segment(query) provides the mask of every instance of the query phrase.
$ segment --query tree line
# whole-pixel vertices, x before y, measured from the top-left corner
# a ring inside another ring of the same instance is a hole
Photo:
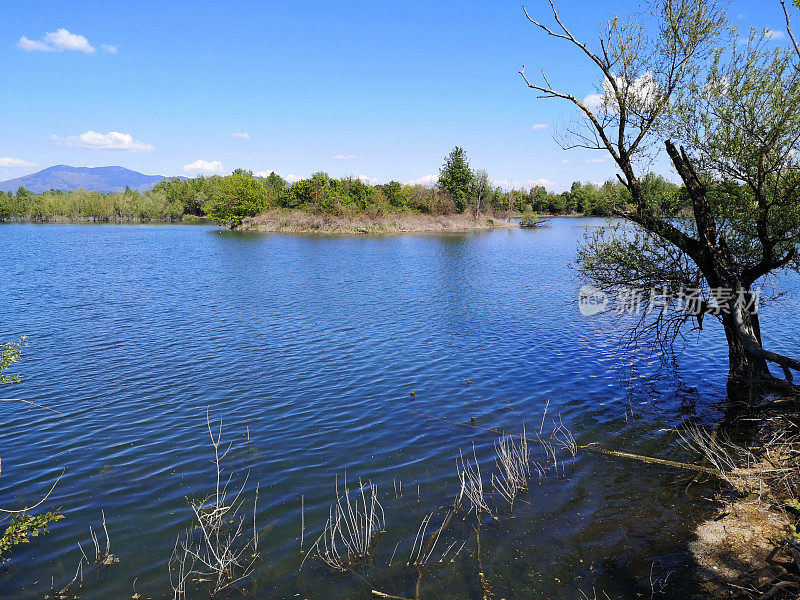
[[[509,215],[531,212],[543,214],[607,216],[630,204],[630,194],[620,182],[610,181],[601,184],[574,182],[569,191],[557,194],[546,190],[543,186],[507,190],[492,182],[485,170],[471,170],[464,149],[456,146],[444,161],[437,183],[427,186],[394,182],[371,185],[356,177],[333,178],[322,172],[290,184],[274,172],[266,177],[258,177],[250,171],[238,169],[230,175],[164,180],[145,193],[129,189],[114,193],[102,193],[88,190],[62,191],[53,190],[37,194],[20,187],[16,193],[0,192],[0,221],[20,220],[38,222],[71,221],[159,221],[190,220],[206,216],[221,224],[236,226],[245,218],[276,208],[345,215],[366,212],[381,214],[406,211],[420,214],[443,215],[461,213],[496,215]],[[659,197],[660,212],[673,216],[688,205],[684,189],[653,173],[644,179],[653,197]]]

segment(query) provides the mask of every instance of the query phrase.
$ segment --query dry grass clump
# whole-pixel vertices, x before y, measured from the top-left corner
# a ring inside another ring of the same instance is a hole
[[[370,482],[365,485],[359,480],[353,499],[345,476],[343,493],[340,493],[337,479],[335,485],[336,501],[329,507],[329,516],[323,528],[323,532],[312,546],[308,556],[314,556],[334,570],[343,572],[348,571],[356,564],[368,558],[374,538],[378,533],[385,530],[385,517],[382,505],[378,499],[378,488]]]
[[[490,514],[492,512],[487,503],[484,493],[483,479],[481,474],[479,462],[476,455],[473,443],[473,462],[468,459],[464,459],[463,452],[459,449],[459,459],[457,459],[457,470],[459,479],[461,483],[460,491],[457,497],[456,504],[460,506],[462,498],[466,497],[470,502],[470,512],[474,511],[476,515],[480,515],[481,511]]]
[[[312,213],[296,210],[272,209],[264,213],[245,218],[239,230],[248,231],[302,233],[329,233],[333,234],[352,233],[381,233],[425,231],[457,231],[484,230],[500,228],[516,228],[517,224],[483,215],[477,217],[467,214],[433,215],[414,213],[358,213],[350,215],[341,215],[325,213]]]

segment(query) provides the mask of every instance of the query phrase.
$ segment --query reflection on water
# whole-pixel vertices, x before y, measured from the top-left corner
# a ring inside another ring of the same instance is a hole
[[[76,543],[91,547],[88,525],[98,526],[103,509],[119,565],[85,578],[82,598],[128,598],[135,590],[145,597],[172,597],[166,566],[176,538],[192,519],[185,498],[207,494],[214,486],[204,411],[224,419],[224,438],[233,443],[228,466],[252,473],[245,494],[250,502],[257,482],[261,484],[258,513],[263,561],[252,584],[259,598],[369,598],[371,586],[393,595],[414,595],[415,576],[400,559],[387,566],[393,549],[407,557],[422,516],[451,501],[458,488],[455,465],[458,449],[475,447],[487,473],[492,467],[493,435],[427,418],[423,414],[512,431],[537,428],[548,399],[550,416],[560,415],[582,445],[590,441],[643,454],[674,457],[681,454],[669,429],[688,417],[705,423],[720,418],[715,406],[723,400],[725,352],[720,331],[707,331],[682,352],[679,371],[661,368],[657,357],[620,358],[619,333],[608,319],[581,317],[575,302],[578,285],[568,267],[584,229],[601,221],[555,218],[548,229],[465,234],[340,237],[236,234],[207,227],[133,226],[1,226],[5,268],[0,285],[0,340],[29,335],[21,372],[25,380],[12,393],[63,413],[1,405],[3,477],[0,506],[24,505],[42,494],[65,466],[66,474],[49,501],[67,516],[44,538],[17,552],[0,576],[0,597],[42,598],[52,580],[68,582],[81,555]],[[484,570],[497,597],[575,598],[594,587],[617,599],[650,592],[650,574],[672,575],[665,597],[699,597],[686,547],[693,523],[709,509],[696,499],[706,493],[683,473],[581,453],[563,477],[549,477],[516,504],[513,517],[486,523],[481,532]],[[372,564],[354,576],[333,575],[308,561],[299,575],[300,497],[305,497],[306,541],[318,535],[333,496],[334,477],[371,479],[381,490],[388,530],[378,543]],[[422,598],[479,598],[474,549],[467,545],[456,562],[430,571],[423,580]],[[775,311],[781,330],[763,324],[773,348],[791,348],[798,335],[797,319]],[[460,521],[453,533],[469,539],[470,525]],[[403,480],[404,498],[394,498],[394,479]]]

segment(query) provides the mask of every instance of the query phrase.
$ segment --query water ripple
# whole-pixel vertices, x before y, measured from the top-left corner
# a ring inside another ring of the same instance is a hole
[[[675,442],[661,431],[686,418],[715,419],[714,403],[723,399],[725,355],[718,330],[686,346],[679,372],[662,373],[654,357],[620,361],[620,332],[611,322],[581,317],[574,302],[578,284],[567,266],[589,220],[556,219],[550,229],[466,234],[348,237],[239,235],[199,226],[1,226],[5,269],[0,287],[0,341],[29,335],[20,372],[25,380],[12,393],[64,414],[0,403],[1,507],[35,501],[67,469],[49,502],[67,515],[44,539],[21,549],[0,577],[0,598],[41,598],[52,581],[69,581],[80,555],[76,544],[89,545],[88,526],[98,527],[103,510],[121,566],[84,583],[84,599],[130,597],[133,577],[141,594],[155,598],[171,596],[165,565],[177,536],[191,521],[186,499],[208,494],[214,485],[205,413],[224,420],[224,438],[233,443],[228,466],[240,478],[249,471],[248,502],[260,481],[259,517],[266,561],[256,578],[260,597],[368,598],[368,590],[312,567],[298,578],[299,499],[304,495],[309,536],[320,530],[337,476],[372,479],[386,495],[389,547],[412,534],[422,517],[454,494],[457,449],[475,447],[483,465],[491,468],[492,436],[420,415],[514,430],[538,427],[546,403],[582,440],[658,455],[675,454]],[[509,525],[487,531],[487,565],[505,597],[577,597],[577,589],[638,590],[637,582],[649,573],[651,555],[691,572],[682,550],[701,511],[691,514],[672,476],[645,466],[620,465],[595,456],[579,456],[568,478],[543,482]],[[765,332],[776,349],[792,350],[798,339],[797,311],[765,313]],[[463,597],[466,574],[448,571],[431,582],[436,597]],[[669,593],[682,598],[698,595],[690,575]],[[407,497],[394,501],[393,480],[402,480]]]

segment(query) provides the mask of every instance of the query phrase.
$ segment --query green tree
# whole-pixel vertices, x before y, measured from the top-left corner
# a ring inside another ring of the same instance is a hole
[[[391,181],[386,184],[378,185],[377,187],[382,190],[391,206],[398,207],[403,207],[407,203],[403,191],[403,187],[398,181]]]
[[[641,181],[642,193],[644,197],[653,199],[654,203],[652,207],[653,212],[663,216],[673,216],[677,214],[681,207],[679,186],[666,180],[663,176],[655,174],[651,172],[644,176]]]
[[[259,214],[268,208],[268,199],[266,190],[259,180],[249,171],[237,170],[232,174],[222,179],[219,185],[214,189],[211,200],[204,208],[205,212],[217,222],[232,227],[240,225],[245,217]]]
[[[547,192],[545,187],[541,186],[534,186],[530,188],[529,195],[529,204],[532,206],[532,210],[536,213],[542,213],[547,211]]]
[[[522,190],[511,190],[507,193],[509,193],[512,208],[518,212],[524,212],[528,207],[528,194]]]
[[[203,214],[203,206],[208,198],[205,194],[200,193],[202,186],[201,178],[194,180],[182,180],[178,178],[172,178],[174,179],[164,180],[156,184],[152,191],[159,193],[163,193],[167,201],[172,204],[177,204],[181,206],[182,214],[199,216]]]
[[[263,180],[265,186],[269,189],[278,192],[286,187],[286,182],[283,178],[273,171]]]
[[[473,180],[473,174],[469,166],[465,150],[457,145],[446,158],[444,163],[440,171],[438,182],[440,188],[448,192],[452,197],[458,212],[463,212],[470,202],[471,194],[471,188]]]
[[[738,44],[735,30],[728,41],[720,37],[728,30],[725,14],[709,0],[661,0],[659,14],[650,31],[647,24],[610,20],[598,52],[576,39],[553,8],[556,24],[553,28],[531,19],[549,34],[571,44],[598,69],[603,78],[602,101],[589,107],[570,93],[554,89],[546,79],[542,84],[531,83],[521,71],[528,86],[548,97],[568,100],[582,112],[583,144],[607,151],[618,167],[631,205],[615,212],[635,225],[635,229],[609,228],[589,237],[579,253],[579,269],[585,278],[610,292],[622,285],[637,290],[666,290],[672,310],[657,311],[641,325],[663,345],[669,345],[686,325],[702,329],[704,316],[713,315],[723,327],[728,347],[730,392],[735,393],[765,386],[793,387],[791,370],[800,370],[800,360],[764,349],[754,287],[763,278],[782,269],[800,270],[800,207],[796,193],[800,186],[800,51],[789,28],[792,48],[770,48],[766,35],[752,34],[748,43]],[[663,146],[685,187],[691,207],[689,218],[678,222],[663,215],[662,199],[637,169]],[[780,366],[787,381],[777,379],[768,370],[767,361]],[[685,290],[698,290],[699,299],[687,298]]]
[[[337,181],[333,188],[337,189],[340,202],[345,205],[348,209],[358,211],[365,211],[373,202],[373,188],[366,184],[360,178],[348,178]]]
[[[0,192],[0,222],[5,221],[15,216],[16,208],[13,196],[4,192]]]
[[[329,175],[323,172],[314,173],[310,178],[295,182],[290,188],[286,199],[288,207],[302,207],[316,211],[328,212],[332,211],[340,205],[340,197],[335,185]]]

